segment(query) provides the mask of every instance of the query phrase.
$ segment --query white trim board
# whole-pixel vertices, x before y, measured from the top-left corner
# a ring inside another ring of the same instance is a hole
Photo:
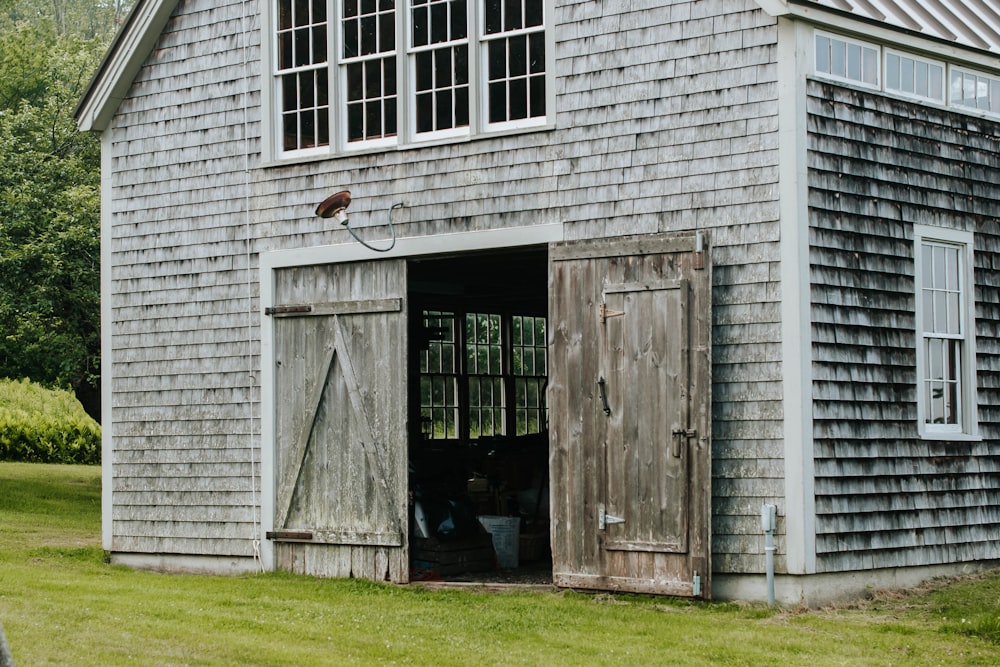
[[[781,308],[784,438],[784,507],[778,506],[785,519],[785,550],[788,574],[808,574],[816,571],[815,474],[812,411],[811,333],[808,231],[809,221],[807,204],[806,99],[805,90],[806,72],[811,71],[812,28],[799,22],[779,19],[778,53],[780,230],[781,234],[780,256]]]

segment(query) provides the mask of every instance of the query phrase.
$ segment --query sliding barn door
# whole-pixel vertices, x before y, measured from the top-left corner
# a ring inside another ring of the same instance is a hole
[[[323,576],[357,577],[396,582],[408,581],[406,477],[406,264],[400,259],[283,269],[276,272],[275,305],[268,310],[274,326],[275,467],[275,529],[267,536],[274,541],[278,568]]]
[[[558,586],[710,597],[710,278],[705,237],[660,235],[557,244],[550,251],[550,333],[551,361],[549,398],[551,460],[553,575]]]

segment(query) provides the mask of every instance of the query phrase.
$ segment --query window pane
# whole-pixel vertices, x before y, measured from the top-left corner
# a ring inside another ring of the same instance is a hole
[[[530,116],[535,118],[544,116],[546,112],[545,105],[545,81],[544,76],[533,76],[530,81]]]
[[[534,27],[543,25],[543,0],[524,0],[525,23],[525,27]]]
[[[527,81],[522,78],[510,81],[508,94],[509,94],[508,105],[509,103],[509,118],[513,120],[526,118],[528,114],[527,99]]]
[[[818,72],[830,73],[830,38],[817,34],[815,44],[815,67]]]
[[[416,7],[411,10],[411,38],[414,46],[424,46],[429,44],[429,35],[428,8],[423,7]]]
[[[505,77],[507,64],[506,59],[506,42],[503,40],[492,40],[488,46],[488,79],[491,81],[499,80]]]
[[[898,56],[894,54],[888,54],[886,57],[886,84],[887,89],[899,90],[900,86],[900,61]]]
[[[916,60],[914,64],[914,92],[919,95],[924,97],[928,96],[928,87],[929,79],[928,64]]]
[[[503,81],[498,83],[493,83],[489,85],[489,118],[490,122],[501,122],[507,119],[506,85]]]
[[[451,15],[451,39],[465,39],[468,33],[466,0],[452,0],[449,4]]]
[[[441,43],[449,40],[449,29],[450,23],[448,13],[448,4],[439,0],[431,4],[431,16],[430,20],[431,36],[431,43]]]
[[[830,73],[837,76],[846,77],[846,43],[839,40],[831,40],[831,66]]]
[[[292,9],[291,0],[279,0],[278,5],[278,30],[286,30],[292,26]]]
[[[944,72],[941,66],[931,64],[929,67],[929,96],[933,99],[943,101],[943,84]]]
[[[914,61],[909,58],[901,57],[899,61],[900,72],[899,76],[900,84],[899,89],[904,92],[914,92]]]
[[[347,66],[347,97],[349,101],[353,101],[363,99],[363,83],[364,67],[362,63],[354,63]]]
[[[502,29],[501,0],[485,0],[485,34],[495,34],[501,32]]]
[[[503,25],[505,31],[517,30],[523,27],[523,23],[521,9],[521,0],[504,0],[504,10]]]
[[[527,41],[524,35],[513,37],[508,40],[508,51],[509,55],[508,64],[508,75],[511,77],[524,76],[527,72]]]
[[[856,44],[849,44],[847,48],[847,78],[854,80],[861,80],[861,46]]]
[[[879,67],[877,50],[867,47],[863,49],[863,81],[870,85],[877,85],[878,81],[878,73]]]

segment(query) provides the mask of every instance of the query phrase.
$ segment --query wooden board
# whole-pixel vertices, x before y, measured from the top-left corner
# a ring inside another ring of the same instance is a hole
[[[560,244],[552,249],[550,273],[550,470],[554,583],[561,586],[710,597],[710,504],[711,500],[710,431],[710,275],[706,237],[699,253],[695,235],[654,235],[641,237]]]
[[[280,542],[278,565],[295,571],[332,576],[357,576],[397,582],[407,581],[405,378],[405,263],[399,260],[309,267],[279,271],[276,277],[276,305],[274,309],[276,462],[275,542]],[[283,539],[281,534],[311,537]]]

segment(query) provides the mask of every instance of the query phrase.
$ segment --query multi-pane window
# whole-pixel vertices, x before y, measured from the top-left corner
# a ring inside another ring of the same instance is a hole
[[[815,40],[815,68],[817,72],[839,78],[872,86],[879,85],[879,74],[880,68],[878,47],[864,43],[832,35],[817,33]]]
[[[896,52],[887,51],[885,61],[885,89],[890,92],[896,92],[936,102],[944,102],[944,65],[939,63]]]
[[[397,99],[395,13],[395,0],[342,0],[341,32],[342,44],[340,67],[346,89],[343,94],[346,113],[347,143],[395,137],[397,133]]]
[[[1000,113],[1000,78],[953,66],[950,69],[950,102],[954,105],[972,108],[991,113]]]
[[[427,439],[454,439],[458,437],[459,425],[458,379],[459,367],[457,354],[458,342],[456,335],[457,324],[454,312],[423,311],[423,328],[426,338],[425,349],[421,350],[419,366],[420,407],[421,431]]]
[[[468,388],[468,403],[469,437],[473,439],[506,434],[505,415],[506,410],[503,354],[504,348],[500,316],[495,314],[468,313],[466,317],[466,365]]]
[[[483,312],[466,312],[423,310],[422,314],[423,326],[419,370],[421,434],[427,440],[456,440],[528,435],[547,432],[545,393],[547,378],[546,322],[544,317]]]
[[[501,123],[529,118],[543,117],[545,113],[545,40],[543,28],[543,4],[537,0],[485,0],[485,26],[483,42],[487,67],[488,93],[489,97],[488,114],[489,123]]]
[[[918,228],[916,233],[917,297],[919,399],[920,431],[926,435],[971,434],[975,433],[975,374],[974,339],[969,312],[969,242],[962,242],[968,237],[963,233]],[[924,234],[936,234],[936,238]]]
[[[515,316],[512,321],[512,373],[514,377],[515,389],[514,393],[515,429],[516,436],[540,432],[547,430],[545,420],[545,388],[547,381],[547,346],[546,321],[544,317]]]
[[[274,88],[281,139],[274,143],[279,154],[301,155],[390,146],[541,125],[547,121],[547,63],[544,0],[275,0]]]
[[[1000,76],[972,70],[960,65],[927,59],[914,55],[845,37],[817,31],[814,34],[814,72],[820,75],[936,104],[944,104],[964,110],[975,110],[994,115],[1000,114]]]
[[[422,134],[468,127],[470,120],[469,50],[467,4],[464,0],[411,0],[410,11],[410,57],[415,105],[414,113],[415,133]]]
[[[282,134],[281,144],[284,151],[296,151],[330,145],[329,100],[327,58],[328,39],[327,8],[325,0],[277,0],[277,83],[280,100],[280,126]]]

